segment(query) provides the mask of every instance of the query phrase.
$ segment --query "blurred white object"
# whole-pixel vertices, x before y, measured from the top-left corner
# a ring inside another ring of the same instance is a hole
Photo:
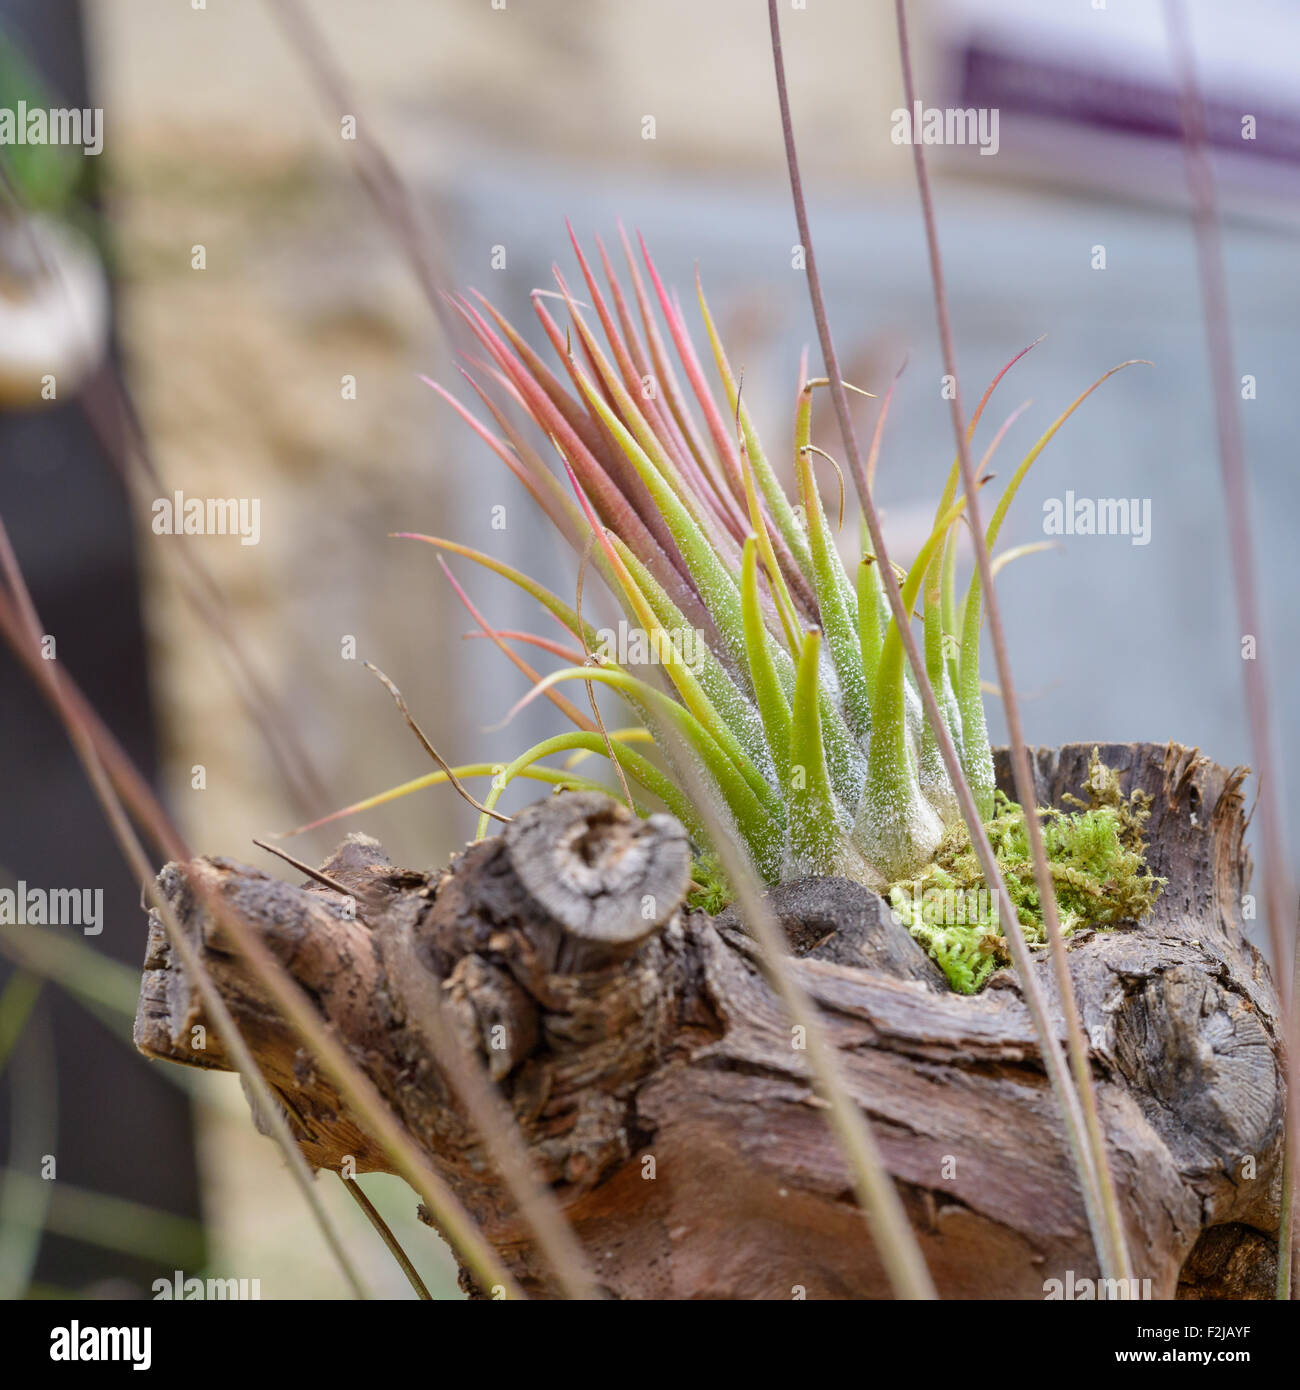
[[[107,277],[98,253],[88,238],[67,224],[48,217],[34,216],[0,220],[0,408],[27,408],[70,398],[104,357],[109,339],[110,297]]]
[[[928,101],[951,101],[957,108],[995,109],[1000,115],[1000,154],[977,173],[1105,190],[1146,202],[1184,204],[1186,196],[1181,126],[1163,0],[1083,0],[1071,5],[1043,5],[1040,0],[945,0],[931,34],[941,47],[942,95],[927,95]],[[1291,0],[1183,0],[1182,11],[1193,54],[1224,211],[1293,225],[1300,216],[1300,89],[1295,76],[1296,55],[1300,50],[1300,8]],[[947,163],[968,152],[959,149],[940,153]]]

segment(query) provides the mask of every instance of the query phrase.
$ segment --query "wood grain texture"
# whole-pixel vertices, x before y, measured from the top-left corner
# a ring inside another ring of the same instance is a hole
[[[738,916],[683,913],[690,858],[681,828],[668,816],[641,822],[606,797],[569,794],[530,806],[502,835],[470,846],[438,877],[391,867],[374,840],[352,835],[323,868],[355,894],[355,919],[328,888],[290,886],[222,859],[194,864],[302,984],[531,1293],[549,1295],[548,1277],[495,1172],[409,1018],[437,998],[462,1042],[482,1056],[611,1296],[672,1298],[876,1298],[889,1292],[791,1027]],[[1257,1297],[1266,1290],[1277,1216],[1283,1095],[1276,999],[1266,966],[1242,932],[1243,896],[1249,891],[1240,770],[1229,772],[1179,745],[1101,745],[1101,759],[1154,798],[1148,859],[1170,884],[1146,923],[1072,937],[1069,958],[1136,1271],[1156,1297]],[[814,880],[772,893],[802,983],[820,1005],[850,1086],[877,1131],[942,1296],[1043,1298],[1045,1279],[1097,1276],[1080,1197],[1015,972],[1001,970],[978,997],[957,996],[875,893],[842,880]],[[306,1156],[318,1166],[382,1170],[386,1164],[266,1002],[174,865],[161,879],[298,1127]],[[153,922],[135,1036],[144,1053],[201,1067],[229,1065],[211,1036],[201,1056],[188,1043],[203,1010]],[[1092,744],[1033,753],[1041,802],[1057,805],[1084,786]],[[419,969],[386,970],[399,938],[411,942]],[[1035,965],[1050,997],[1053,977],[1045,958]]]

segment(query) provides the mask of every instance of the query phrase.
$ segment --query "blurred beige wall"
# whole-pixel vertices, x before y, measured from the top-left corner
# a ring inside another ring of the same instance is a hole
[[[310,7],[392,150],[454,164],[458,141],[498,141],[568,157],[615,161],[645,159],[671,167],[715,169],[738,175],[774,167],[780,157],[765,5],[759,0],[507,0],[499,10],[488,0],[311,0]],[[173,146],[180,139],[197,141],[196,149],[225,135],[249,135],[268,146],[336,148],[338,144],[272,14],[277,0],[214,0],[200,11],[181,0],[98,0],[89,8],[106,96],[122,139]],[[886,138],[890,111],[901,103],[893,9],[888,0],[780,0],[791,93],[807,166],[869,178],[907,170]],[[433,149],[411,150],[411,130],[437,129],[441,137]],[[923,34],[932,6],[913,0],[914,27]],[[656,116],[657,139],[641,140],[643,116]]]

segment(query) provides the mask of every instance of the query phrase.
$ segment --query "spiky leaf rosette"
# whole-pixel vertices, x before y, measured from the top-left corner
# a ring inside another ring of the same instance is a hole
[[[530,493],[547,519],[597,572],[622,611],[624,642],[503,561],[436,536],[414,537],[487,568],[529,593],[567,633],[567,641],[490,628],[455,584],[479,627],[531,682],[518,707],[544,695],[575,728],[523,752],[495,776],[489,807],[518,775],[574,787],[593,784],[573,767],[596,756],[616,763],[620,784],[638,808],[664,804],[682,819],[706,856],[709,822],[683,788],[707,785],[721,816],[767,882],[833,872],[882,888],[922,873],[957,822],[956,800],[934,743],[918,718],[919,705],[872,554],[864,553],[847,569],[814,474],[811,422],[815,387],[801,366],[789,466],[779,469],[761,439],[698,282],[697,302],[720,395],[712,387],[682,310],[641,241],[639,259],[620,230],[630,295],[598,239],[600,277],[570,232],[584,289],[574,293],[557,267],[554,291],[533,291],[532,306],[556,359],[550,367],[502,313],[478,293],[451,300],[480,347],[461,370],[488,419],[429,382]],[[992,764],[979,678],[980,589],[977,574],[960,606],[956,596],[956,542],[963,509],[954,465],[936,511],[934,527],[902,583],[906,610],[921,601],[928,675],[985,817],[994,814]],[[991,547],[1025,473],[1086,392],[1049,429],[1015,470],[982,541]],[[635,718],[632,727],[607,732],[592,690],[621,698]],[[565,665],[543,677],[521,654],[521,646],[561,657]],[[362,804],[369,805],[444,778],[439,772]],[[561,688],[586,684],[591,718]],[[882,404],[866,485],[870,486],[889,397]],[[986,392],[969,426],[973,434],[1008,363]],[[706,775],[684,777],[683,758]]]

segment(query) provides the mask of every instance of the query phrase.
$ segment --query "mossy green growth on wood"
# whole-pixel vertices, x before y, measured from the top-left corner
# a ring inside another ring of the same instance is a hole
[[[1105,766],[1094,748],[1084,789],[1088,798],[1066,797],[1078,810],[1039,808],[1047,856],[1055,888],[1062,931],[1066,936],[1085,926],[1108,928],[1127,922],[1139,923],[1149,912],[1167,883],[1146,867],[1143,828],[1150,815],[1151,797],[1137,789],[1124,798],[1116,771]],[[940,965],[955,990],[964,994],[978,992],[996,968],[1010,961],[1009,949],[964,824],[950,828],[932,864],[918,876],[893,884],[890,896],[895,915]],[[1022,808],[997,791],[994,814],[985,825],[1022,929],[1031,946],[1046,944],[1043,914]]]
[[[732,900],[734,896],[720,861],[711,850],[697,856],[693,862],[691,887],[686,900],[688,910],[704,912],[714,917],[722,912]]]

